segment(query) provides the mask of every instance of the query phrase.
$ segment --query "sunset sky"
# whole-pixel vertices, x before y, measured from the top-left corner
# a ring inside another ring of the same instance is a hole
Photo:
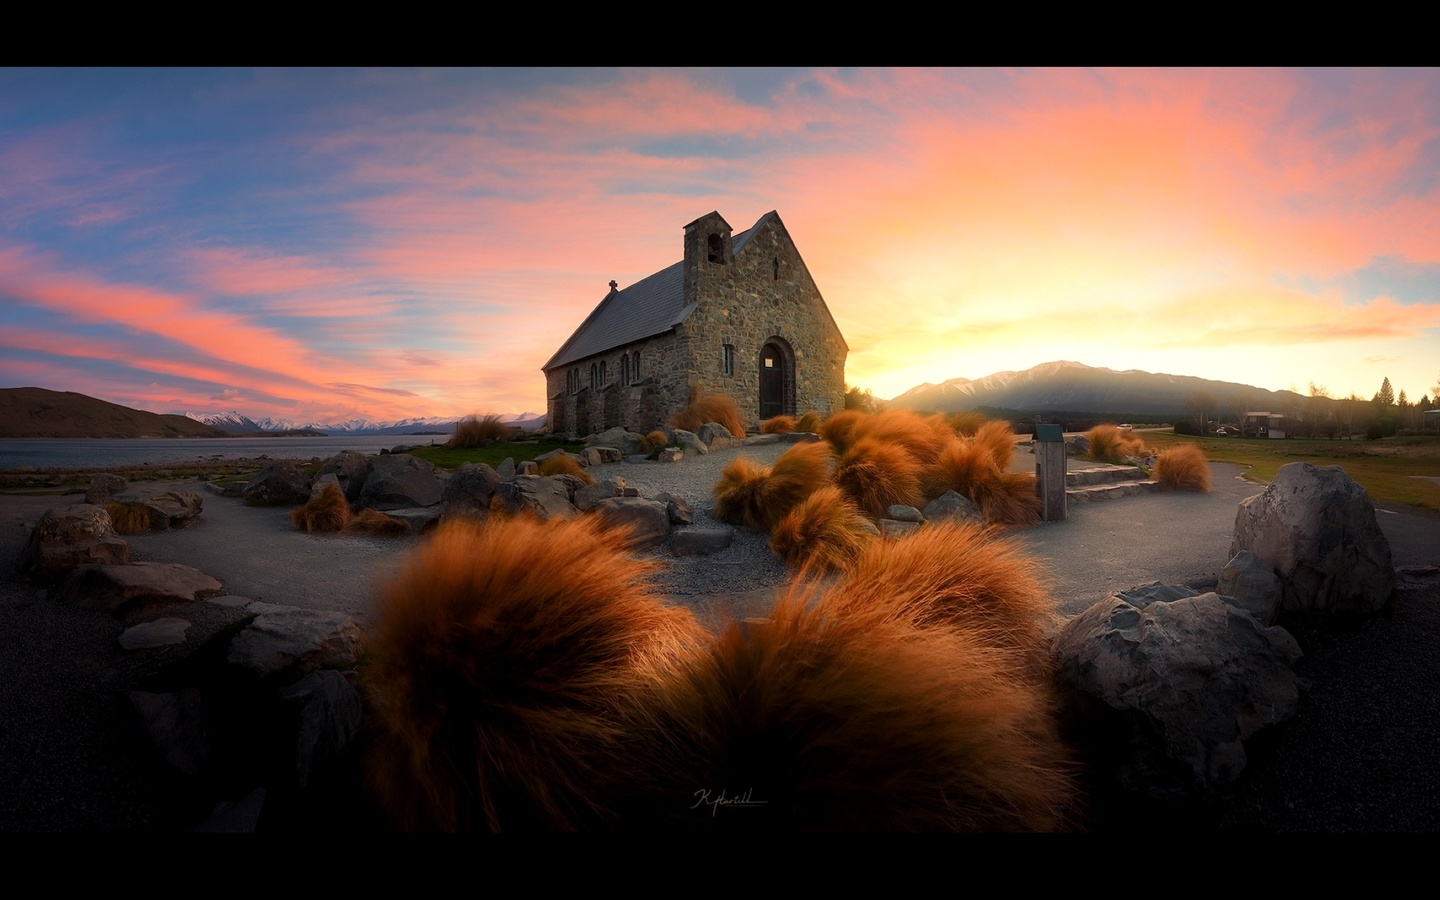
[[[1056,359],[1304,390],[1314,380],[1335,396],[1375,394],[1385,377],[1415,401],[1440,382],[1440,69],[1410,70],[8,70],[0,70],[0,386],[67,389],[155,412],[228,410],[308,421],[545,410],[542,365],[617,280],[623,287],[681,259],[683,225],[715,209],[739,232],[772,208],[780,214],[850,346],[846,380],[888,398],[920,383],[1018,370]]]

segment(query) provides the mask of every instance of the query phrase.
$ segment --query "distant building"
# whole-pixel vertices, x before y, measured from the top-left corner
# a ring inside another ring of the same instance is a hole
[[[779,414],[797,415],[812,409],[824,415],[844,408],[844,364],[849,350],[816,285],[777,213],[771,210],[738,236],[716,211],[685,225],[682,260],[622,290],[611,280],[610,291],[542,368],[546,378],[549,421],[552,431],[580,436],[619,425],[637,432],[658,428],[689,402],[692,389],[732,396],[750,425]]]
[[[1253,411],[1244,413],[1241,428],[1242,437],[1265,437],[1283,440],[1286,436],[1286,417],[1282,414],[1276,414],[1265,411]]]

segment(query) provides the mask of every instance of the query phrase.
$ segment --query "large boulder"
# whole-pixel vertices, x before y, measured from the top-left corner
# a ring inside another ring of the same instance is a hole
[[[639,453],[643,436],[637,433],[631,432],[622,427],[616,426],[590,437],[586,442],[587,446],[598,447],[610,447],[618,449],[626,455],[634,455]]]
[[[1054,641],[1056,680],[1069,729],[1095,747],[1120,748],[1114,762],[1123,785],[1159,798],[1206,793],[1235,781],[1247,765],[1244,742],[1262,728],[1291,719],[1298,711],[1299,689],[1292,667],[1302,654],[1292,635],[1278,626],[1264,627],[1248,613],[1214,593],[1196,595],[1188,588],[1154,585],[1105,598],[1068,622]]]
[[[666,505],[659,502],[638,497],[616,497],[600,501],[593,509],[609,527],[629,530],[629,547],[636,550],[647,549],[663,543],[670,534],[671,525]]]
[[[345,450],[327,460],[320,469],[319,476],[334,475],[349,502],[356,503],[360,500],[360,494],[371,469],[371,457],[352,450]]]
[[[127,565],[89,565],[78,567],[71,572],[60,586],[57,597],[64,602],[85,608],[113,612],[139,602],[191,603],[220,593],[222,586],[219,581],[192,567],[174,563],[139,562]]]
[[[360,494],[360,505],[384,511],[435,505],[441,502],[444,486],[438,471],[431,463],[408,454],[398,453],[376,457]]]
[[[114,530],[110,516],[102,506],[87,503],[49,509],[33,529],[22,562],[22,571],[32,574],[39,580],[48,581],[76,566],[91,564],[123,564],[129,561],[129,546]]]
[[[494,506],[510,514],[526,512],[536,515],[543,521],[553,518],[569,519],[579,514],[570,499],[570,486],[564,478],[556,476],[517,475],[510,481],[498,484],[493,499]]]
[[[149,529],[154,532],[188,527],[203,511],[203,497],[196,491],[170,491],[158,493],[128,492],[115,496],[112,502],[143,508],[149,519]]]
[[[1283,601],[1283,586],[1279,578],[1269,566],[1249,551],[1242,551],[1226,564],[1219,577],[1216,591],[1223,596],[1231,598],[1267,626],[1275,624],[1279,616]]]
[[[259,614],[230,642],[226,657],[229,664],[262,680],[294,681],[322,668],[337,669],[353,669],[364,644],[364,637],[354,620],[341,612],[303,609],[274,604],[255,602],[248,607]]]
[[[275,461],[247,482],[241,493],[245,503],[252,506],[299,505],[308,501],[310,494],[310,478],[293,464],[287,461]]]
[[[99,473],[94,475],[85,495],[85,504],[102,505],[110,500],[113,496],[126,490],[129,485],[128,480],[122,476],[111,473]]]
[[[444,509],[443,518],[447,519],[458,516],[484,519],[488,513],[492,497],[501,482],[500,476],[493,467],[485,463],[467,462],[458,467],[444,486],[441,497]]]
[[[1284,610],[1321,615],[1372,614],[1384,606],[1396,585],[1389,542],[1379,528],[1369,494],[1338,466],[1317,466],[1304,462],[1285,464],[1265,491],[1239,504],[1229,556],[1248,551],[1275,571],[1282,584]]]

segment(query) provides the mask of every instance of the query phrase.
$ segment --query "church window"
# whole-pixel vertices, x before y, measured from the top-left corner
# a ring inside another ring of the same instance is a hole
[[[733,376],[735,371],[734,360],[735,359],[734,346],[728,343],[723,345],[722,352],[722,371],[725,376]]]

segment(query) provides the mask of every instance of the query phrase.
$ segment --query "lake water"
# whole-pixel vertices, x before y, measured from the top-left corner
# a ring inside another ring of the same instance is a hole
[[[0,470],[12,470],[22,467],[102,468],[208,460],[251,458],[267,455],[273,458],[326,458],[347,449],[371,455],[400,445],[411,446],[445,441],[445,436],[413,435],[376,435],[369,436],[221,438],[89,439],[21,439],[0,440]]]

